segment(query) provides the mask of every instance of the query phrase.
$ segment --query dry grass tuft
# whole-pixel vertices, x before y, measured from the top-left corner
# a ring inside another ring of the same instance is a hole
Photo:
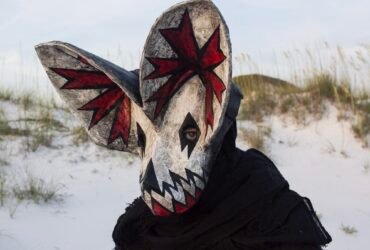
[[[30,131],[27,129],[13,128],[15,127],[10,126],[10,122],[5,115],[5,113],[1,108],[0,110],[0,140],[6,136],[26,136],[30,135]]]
[[[271,135],[271,128],[266,126],[258,126],[254,129],[250,128],[249,129],[242,127],[239,128],[239,134],[242,140],[246,141],[251,148],[254,148],[260,150],[261,152],[268,153],[269,150],[267,142],[268,139]]]
[[[369,146],[369,142],[367,139],[370,134],[370,113],[363,112],[359,112],[355,117],[352,127],[353,133],[354,131],[355,136],[363,140],[365,148]]]
[[[0,100],[5,101],[10,101],[14,95],[13,91],[8,88],[0,88]]]
[[[77,127],[73,129],[72,129],[71,133],[72,137],[72,141],[75,146],[80,146],[80,145],[88,142],[89,141],[89,137],[84,127]]]
[[[352,235],[357,233],[358,232],[356,228],[351,226],[345,225],[342,224],[340,229],[345,233],[349,235]]]
[[[1,170],[0,172],[0,207],[4,206],[6,199],[8,196],[8,192],[6,186],[6,180],[5,175]]]
[[[52,182],[46,182],[44,179],[38,178],[30,174],[28,174],[26,178],[21,182],[23,183],[13,186],[11,192],[14,197],[19,201],[31,201],[37,204],[62,201],[63,196],[59,192],[61,188]]]

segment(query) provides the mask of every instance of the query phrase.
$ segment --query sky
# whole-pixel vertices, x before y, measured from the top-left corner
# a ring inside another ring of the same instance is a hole
[[[1,0],[0,17],[0,84],[16,85],[37,83],[45,80],[45,75],[42,71],[33,48],[36,44],[53,40],[59,40],[71,43],[86,50],[111,60],[129,69],[138,67],[143,46],[152,24],[161,13],[174,4],[180,2],[175,0],[129,0],[79,0]],[[339,45],[349,50],[363,44],[370,44],[370,1],[366,0],[236,0],[213,0],[221,11],[229,26],[233,48],[234,56],[246,53],[263,61],[265,56],[291,49],[313,47],[317,44],[325,42],[335,46]],[[273,62],[264,62],[271,66]]]

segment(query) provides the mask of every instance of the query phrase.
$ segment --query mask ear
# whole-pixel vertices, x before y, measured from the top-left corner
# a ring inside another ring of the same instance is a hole
[[[141,111],[141,98],[139,92],[139,82],[137,72],[133,72],[127,71],[103,59],[89,53],[69,44],[58,42],[51,42],[36,46],[37,53],[52,83],[62,98],[68,105],[74,114],[80,118],[89,135],[95,143],[108,148],[118,150],[136,153],[137,146],[137,142],[134,129],[136,129],[135,115]]]

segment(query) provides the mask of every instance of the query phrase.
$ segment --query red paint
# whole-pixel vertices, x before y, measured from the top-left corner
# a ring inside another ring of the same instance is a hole
[[[108,143],[109,144],[113,142],[120,137],[123,138],[124,141],[126,145],[128,144],[128,140],[130,131],[131,119],[131,103],[130,99],[126,96],[124,96],[123,99],[116,112],[117,112],[113,122]]]
[[[107,77],[103,72],[97,71],[77,70],[71,69],[53,68],[49,68],[54,72],[59,75],[68,80],[67,83],[62,86],[61,89],[100,89],[109,88],[115,85],[110,78]]]
[[[193,207],[197,202],[202,193],[201,189],[197,189],[194,197],[188,193],[186,191],[185,194],[186,204],[183,204],[174,200],[173,200],[175,212],[174,213],[170,211],[161,205],[152,197],[152,210],[154,215],[159,216],[169,216],[172,214],[180,214],[184,213]]]
[[[162,206],[153,198],[152,199],[152,208],[154,215],[158,216],[162,216],[163,217],[171,215],[171,212]]]
[[[186,200],[187,206],[189,209],[195,205],[197,200],[196,199],[196,198],[187,193],[185,193],[186,197]]]
[[[195,196],[197,199],[201,196],[202,192],[202,190],[198,189],[196,189],[196,193]]]
[[[186,205],[184,205],[180,203],[175,201],[175,212],[176,214],[180,214],[185,212],[187,211],[195,205],[197,201],[201,194],[201,191],[199,190],[197,190],[196,193],[195,197],[194,197],[186,192],[185,191],[186,201]]]
[[[77,110],[94,111],[93,115],[89,125],[89,130],[115,109],[115,114],[113,119],[110,133],[107,141],[108,145],[112,143],[116,140],[121,137],[126,145],[127,146],[130,132],[131,118],[131,102],[127,95],[107,76],[103,72],[95,70],[96,71],[81,70],[57,68],[51,68],[49,69],[66,79],[68,81],[60,88],[66,90],[76,90],[99,89],[105,89],[105,91],[101,93],[93,99]],[[81,57],[77,58],[83,63],[88,64],[87,60]]]
[[[182,20],[178,28],[161,29],[160,32],[177,55],[177,58],[145,58],[154,66],[154,71],[144,78],[145,80],[154,79],[170,75],[172,75],[163,86],[160,87],[146,102],[157,101],[154,116],[156,118],[175,93],[193,76],[198,75],[206,89],[205,106],[205,118],[208,129],[208,125],[213,129],[214,118],[213,107],[213,92],[221,105],[222,102],[222,94],[225,90],[226,86],[213,70],[223,62],[226,58],[220,47],[220,29],[218,26],[205,45],[200,49],[196,40],[188,10],[186,10],[182,18]]]
[[[183,205],[183,204],[176,202],[175,207],[175,212],[176,214],[180,214],[185,212],[190,208],[188,207]]]

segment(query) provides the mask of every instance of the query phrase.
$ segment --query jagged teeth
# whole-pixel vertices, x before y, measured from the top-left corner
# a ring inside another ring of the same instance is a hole
[[[183,189],[187,191],[188,193],[194,197],[195,197],[195,193],[196,189],[194,183],[190,182],[190,185],[184,181],[182,179],[181,182]]]
[[[161,195],[152,190],[151,192],[152,198],[156,200],[158,203],[171,212],[174,212],[173,204],[171,200],[172,200],[172,196],[166,191],[165,190],[165,195],[164,197]]]
[[[185,194],[183,189],[180,184],[179,186],[177,183],[176,188],[178,189],[175,189],[171,187],[170,186],[170,190],[174,199],[178,202],[182,203],[182,204],[186,205],[186,203]]]
[[[204,184],[203,180],[201,180],[198,176],[194,176],[195,183],[196,187],[202,190],[205,188],[205,184]],[[194,189],[194,194],[195,192],[195,187]]]
[[[166,182],[162,180],[162,185],[160,185],[161,190],[144,190],[144,199],[147,204],[151,206],[152,199],[153,199],[170,212],[174,212],[174,205],[173,200],[186,206],[186,197],[185,192],[189,193],[191,196],[195,197],[197,189],[203,190],[205,187],[205,183],[208,179],[208,175],[207,171],[201,168],[201,175],[196,174],[189,170],[186,170],[186,178],[176,173],[171,172],[170,177],[171,183]]]

